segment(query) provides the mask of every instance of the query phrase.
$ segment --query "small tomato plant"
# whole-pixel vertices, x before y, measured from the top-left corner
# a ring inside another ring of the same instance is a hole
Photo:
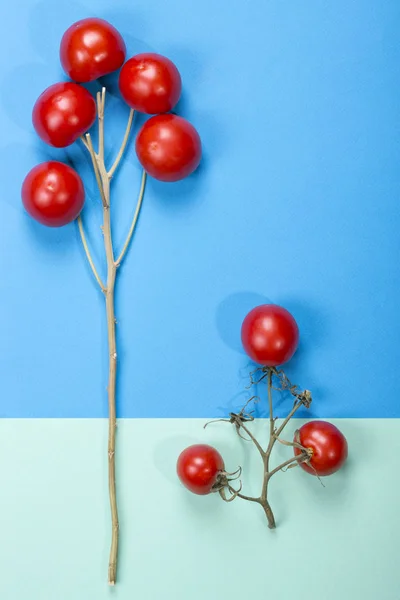
[[[285,440],[281,437],[287,425],[300,407],[310,408],[312,400],[311,392],[307,390],[302,391],[288,379],[281,366],[292,358],[298,346],[299,340],[299,329],[294,318],[285,308],[272,304],[265,304],[256,307],[248,313],[243,322],[241,330],[242,343],[246,352],[251,359],[260,366],[250,374],[250,386],[266,380],[268,391],[269,419],[269,442],[265,449],[252,433],[250,423],[255,420],[248,407],[251,402],[260,400],[255,396],[251,397],[239,413],[230,413],[229,417],[215,420],[233,424],[238,435],[243,440],[252,442],[260,455],[263,465],[263,473],[259,496],[252,497],[242,493],[242,485],[240,481],[237,488],[231,482],[240,478],[242,468],[234,473],[227,473],[223,459],[216,449],[202,444],[191,446],[182,452],[178,459],[177,466],[178,477],[186,488],[194,493],[203,495],[218,492],[224,501],[230,502],[237,497],[260,505],[264,511],[270,528],[276,528],[275,517],[268,498],[269,485],[272,477],[281,471],[299,466],[309,474],[321,477],[331,475],[340,469],[347,459],[348,449],[346,438],[334,424],[320,420],[308,421],[297,430],[292,441]],[[294,399],[293,407],[280,425],[274,416],[273,399],[273,391],[288,391]],[[276,442],[292,447],[294,455],[276,467],[271,468],[270,463],[271,454]]]
[[[111,510],[111,545],[108,569],[108,583],[113,586],[116,581],[119,534],[119,526],[115,476],[117,352],[114,305],[114,292],[118,269],[124,258],[135,230],[143,200],[147,173],[162,181],[177,181],[190,175],[198,166],[201,158],[201,144],[199,135],[193,126],[183,118],[166,113],[174,108],[181,94],[181,78],[177,67],[167,58],[157,54],[142,54],[132,57],[126,62],[126,48],[122,35],[109,23],[99,18],[87,18],[73,24],[63,35],[60,47],[60,59],[65,72],[74,81],[54,83],[43,92],[34,105],[32,117],[34,127],[41,140],[54,147],[64,148],[80,140],[89,155],[99,191],[103,213],[103,231],[107,276],[106,282],[101,280],[89,249],[80,214],[84,206],[85,196],[84,185],[76,170],[61,162],[49,161],[36,166],[27,174],[22,186],[22,201],[27,212],[41,224],[52,227],[60,227],[77,220],[82,243],[91,269],[105,300],[108,336],[109,365],[108,384],[109,433],[108,444],[109,494]],[[135,110],[156,115],[143,125],[137,136],[136,152],[143,171],[137,204],[126,240],[119,255],[115,255],[111,234],[111,182],[125,152],[130,135]],[[119,84],[122,97],[130,107],[130,113],[120,149],[111,165],[106,165],[104,126],[106,91],[104,87],[96,94],[96,99],[80,84],[95,80],[121,68]],[[98,119],[98,149],[94,148],[89,130]]]

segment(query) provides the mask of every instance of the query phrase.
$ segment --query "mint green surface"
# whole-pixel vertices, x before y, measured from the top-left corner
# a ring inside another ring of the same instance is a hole
[[[107,422],[102,420],[6,420],[0,421],[1,473],[0,518],[0,599],[7,600],[212,600],[266,599],[285,600],[400,600],[399,536],[400,532],[398,468],[400,452],[400,420],[336,420],[349,440],[350,458],[344,472],[324,480],[326,487],[297,468],[276,476],[271,486],[271,500],[279,527],[274,532],[268,531],[261,508],[239,500],[226,506],[217,496],[195,497],[183,490],[175,476],[175,460],[181,449],[197,440],[215,444],[225,457],[227,469],[245,468],[244,490],[256,494],[260,470],[259,457],[250,444],[240,442],[228,424],[216,424],[203,431],[201,420],[133,420],[118,422],[118,470],[121,523],[120,582],[111,590],[106,582],[109,535],[106,462]],[[290,456],[290,449],[278,446],[276,460]],[[258,432],[266,428],[266,422],[258,422]]]

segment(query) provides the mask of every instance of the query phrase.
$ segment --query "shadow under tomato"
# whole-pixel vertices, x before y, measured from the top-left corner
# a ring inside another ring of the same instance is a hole
[[[204,185],[202,174],[205,168],[203,163],[194,173],[184,180],[169,183],[156,180],[152,177],[148,177],[147,186],[151,195],[153,203],[156,207],[166,214],[170,214],[175,218],[183,214],[197,210],[200,204],[204,203],[206,199],[202,192]]]
[[[265,296],[255,292],[245,291],[233,293],[220,302],[217,308],[215,319],[217,330],[222,341],[230,348],[244,355],[246,355],[241,342],[241,329],[243,321],[248,312],[258,305],[272,302]],[[251,364],[252,369],[257,367],[252,362]]]

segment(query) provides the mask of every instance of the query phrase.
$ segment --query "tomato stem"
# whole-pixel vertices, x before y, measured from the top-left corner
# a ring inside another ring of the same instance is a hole
[[[262,499],[260,503],[263,508],[268,521],[268,526],[271,530],[276,528],[276,524],[274,515],[270,505],[266,498]]]
[[[297,455],[289,459],[273,469],[273,470],[268,473],[268,478],[270,479],[273,475],[287,467],[296,463],[296,466],[301,462],[309,460],[311,456],[310,457],[310,452],[306,449],[304,447],[302,454]]]
[[[247,427],[241,421],[239,427],[247,434],[258,450],[260,454],[263,459],[267,456],[261,445],[255,437]]]
[[[263,367],[261,377],[257,380],[253,380],[254,370],[250,375],[250,387],[266,379],[268,388],[269,422],[269,442],[265,452],[261,445],[246,424],[254,420],[252,414],[246,410],[250,401],[259,397],[254,396],[248,401],[239,413],[230,413],[230,419],[217,419],[234,424],[239,437],[247,441],[251,441],[258,450],[263,461],[263,476],[261,493],[259,497],[251,497],[241,493],[241,485],[239,490],[235,490],[228,484],[232,496],[229,501],[237,497],[247,501],[258,503],[262,506],[268,521],[268,526],[272,529],[276,527],[275,518],[268,499],[268,489],[270,480],[273,475],[286,468],[290,468],[310,459],[310,450],[302,446],[297,442],[288,442],[278,438],[290,420],[302,405],[309,409],[312,399],[311,394],[308,390],[300,391],[297,386],[293,385],[282,371],[272,367]],[[275,427],[276,420],[273,413],[273,389],[289,391],[295,398],[294,406],[278,428]],[[285,445],[298,447],[302,452],[298,455],[291,458],[271,470],[270,465],[270,456],[277,440]],[[279,380],[281,388],[273,388],[273,376]],[[227,501],[224,495],[220,489],[220,496]],[[247,437],[241,434],[242,429]]]
[[[144,195],[147,176],[146,172],[143,169],[140,189],[136,207],[131,225],[125,242],[119,256],[115,262],[116,267],[119,267],[126,253],[131,241],[139,216],[143,200]]]
[[[138,219],[144,196],[146,176],[143,172],[138,201],[131,226],[122,250],[117,260],[115,261],[111,229],[110,198],[110,182],[113,174],[122,158],[127,145],[132,123],[133,115],[131,111],[121,148],[111,169],[107,171],[104,160],[104,116],[106,89],[102,87],[102,91],[97,94],[97,110],[99,133],[99,142],[98,153],[95,152],[89,132],[81,140],[90,155],[94,172],[102,201],[103,209],[103,232],[107,269],[107,283],[104,285],[96,269],[88,247],[81,218],[77,219],[83,246],[94,275],[105,296],[109,360],[108,385],[107,389],[108,395],[109,426],[108,439],[108,481],[111,518],[111,543],[108,570],[108,585],[116,585],[117,571],[119,536],[119,524],[116,485],[116,466],[115,459],[116,437],[116,388],[117,366],[116,322],[114,306],[114,297],[117,269],[124,257],[131,241]]]
[[[127,125],[121,146],[119,151],[112,166],[108,172],[108,175],[111,180],[116,170],[117,169],[125,151],[129,138],[131,130],[134,115],[135,111],[131,108],[130,111]]]
[[[98,283],[101,290],[105,295],[106,291],[106,288],[101,279],[94,264],[88,245],[86,237],[83,226],[81,215],[79,215],[77,219],[79,231],[80,233],[82,244],[84,248],[86,256],[95,278]]]

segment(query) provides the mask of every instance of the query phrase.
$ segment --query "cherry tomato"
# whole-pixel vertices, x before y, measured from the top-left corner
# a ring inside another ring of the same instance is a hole
[[[89,82],[119,69],[124,62],[126,54],[126,47],[123,39],[117,30],[105,20],[97,18],[87,18],[76,22],[66,30],[62,38],[60,48],[60,57],[62,66],[69,77],[77,82]]]
[[[53,85],[46,89],[39,97],[34,106],[32,118],[34,127],[40,138],[47,143],[56,147],[65,147],[70,145],[90,129],[96,119],[96,103],[90,93],[80,85],[70,82],[61,82]]]
[[[243,322],[241,332],[242,343],[245,350],[249,357],[258,364],[271,367],[280,365],[291,359],[297,348],[299,340],[299,332],[297,324],[292,315],[285,308],[272,304],[266,304],[255,307],[248,313]]]
[[[172,114],[151,117],[142,127],[138,134],[136,141],[136,151],[140,162],[147,173],[156,179],[166,182],[172,182],[180,180],[188,176],[198,167],[201,157],[201,143],[200,138],[196,130],[187,120]]]
[[[324,421],[316,420],[305,423],[295,434],[295,441],[299,443],[306,448],[312,450],[312,457],[309,464],[302,462],[298,463],[307,473],[320,476],[327,476],[332,474],[339,470],[347,459],[348,453],[348,445],[345,437],[335,425]],[[301,449],[294,447],[294,453],[296,456],[301,454]]]
[[[84,187],[81,179],[77,172],[66,164],[55,161],[48,161],[35,166],[27,175],[22,186],[22,199],[25,209],[34,219],[43,224],[52,227],[58,227],[68,224],[76,218],[83,208],[85,197]]]
[[[217,450],[211,446],[203,444],[197,444],[186,448],[180,455],[177,462],[177,474],[183,485],[192,492],[199,495],[208,495],[218,480],[218,476],[224,471],[224,462],[221,456]]]
[[[154,53],[143,53],[130,58],[121,69],[119,80],[120,93],[128,105],[138,111],[149,114],[165,113],[173,109],[180,97],[181,91],[181,78],[178,69],[168,58]]]

